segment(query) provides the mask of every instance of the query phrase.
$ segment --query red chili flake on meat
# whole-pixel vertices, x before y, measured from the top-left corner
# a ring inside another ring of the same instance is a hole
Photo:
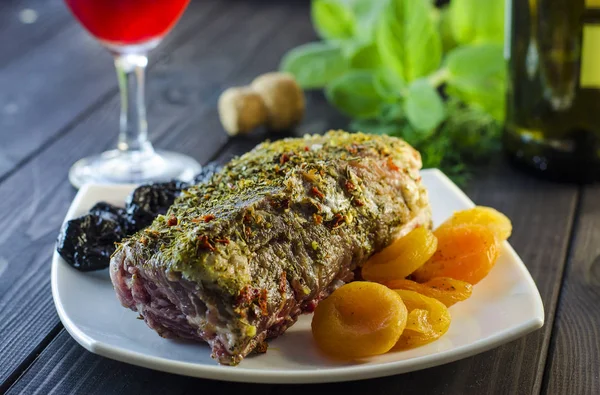
[[[339,213],[336,213],[334,217],[333,228],[336,228],[340,226],[345,220],[344,216]]]
[[[316,196],[322,199],[324,198],[324,194],[321,192],[320,192],[318,188],[313,186],[311,190],[311,193]]]
[[[356,145],[352,144],[354,145],[352,145],[348,147],[347,148],[348,152],[349,152],[354,155],[355,154],[359,151],[358,150],[356,146]]]
[[[279,208],[284,209],[288,209],[290,206],[290,200],[286,198],[279,200],[273,199],[269,199],[269,203],[272,207],[277,209]]]
[[[231,241],[227,238],[222,238],[218,239],[215,239],[214,242],[223,244],[228,245],[230,242]]]
[[[204,235],[202,235],[198,237],[200,242],[199,247],[202,248],[207,249],[211,251],[215,251],[215,247],[211,244],[208,238],[208,236]]]
[[[268,315],[267,300],[267,290],[265,289],[261,289],[260,291],[259,302],[259,306],[261,310],[263,316],[264,316]]]
[[[244,231],[246,236],[249,237],[253,234],[252,233],[250,227],[246,226],[244,226]]]
[[[173,226],[177,225],[178,222],[177,217],[173,216],[171,216],[167,221],[167,225],[169,226]]]
[[[279,292],[283,294],[286,291],[287,287],[287,282],[286,273],[284,270],[281,274],[279,284]]]
[[[310,148],[307,146],[305,146],[304,149],[304,151],[310,151]]]
[[[364,206],[364,202],[362,200],[358,199],[354,199],[354,204],[359,207],[360,207]]]
[[[345,184],[345,187],[347,191],[351,192],[355,190],[356,190],[356,186],[349,180],[347,180]]]
[[[282,165],[288,162],[290,159],[289,155],[285,153],[283,153],[280,157],[280,164]]]
[[[209,222],[215,219],[215,216],[213,214],[210,214],[203,216],[202,219],[204,222]]]
[[[393,162],[392,158],[388,158],[388,160],[387,164],[390,169],[394,171],[397,171],[401,169]]]
[[[254,298],[254,294],[256,290],[251,287],[247,284],[240,292],[238,295],[237,300],[237,305],[249,305],[252,301]]]
[[[265,341],[264,341],[257,344],[254,350],[257,353],[266,353],[268,349],[268,343]]]
[[[316,308],[318,303],[315,300],[311,300],[307,302],[302,310],[306,313],[310,313],[314,312]]]
[[[317,214],[313,214],[314,222],[317,224],[321,224],[323,222],[323,218],[322,216]]]
[[[243,222],[250,222],[251,220],[251,216],[247,213],[245,213],[243,217]]]

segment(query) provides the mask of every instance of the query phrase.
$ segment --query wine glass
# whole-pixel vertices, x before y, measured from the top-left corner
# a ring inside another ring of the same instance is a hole
[[[155,150],[148,138],[144,92],[144,79],[145,69],[148,63],[147,53],[157,45],[176,23],[189,3],[189,0],[65,0],[66,4],[81,24],[113,54],[117,74],[121,100],[120,130],[116,149],[79,160],[69,170],[69,179],[76,188],[88,182],[103,183],[142,183],[175,179],[189,180],[201,170],[197,161],[185,155],[173,152]]]

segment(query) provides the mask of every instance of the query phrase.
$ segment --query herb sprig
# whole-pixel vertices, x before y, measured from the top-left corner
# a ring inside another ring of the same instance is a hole
[[[453,0],[448,4],[437,8],[432,0],[313,0],[311,11],[313,24],[322,41],[305,44],[289,51],[282,60],[281,69],[293,74],[304,89],[324,89],[329,102],[352,118],[351,130],[402,137],[421,151],[425,167],[439,167],[459,181],[465,181],[473,164],[488,157],[490,152],[497,149],[504,116],[505,70],[503,55],[504,21],[504,0]]]

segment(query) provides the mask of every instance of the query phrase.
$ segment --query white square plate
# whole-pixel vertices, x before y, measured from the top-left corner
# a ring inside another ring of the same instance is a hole
[[[452,322],[448,332],[437,341],[411,350],[394,352],[352,363],[335,362],[319,354],[312,339],[310,329],[311,315],[305,315],[282,336],[272,341],[266,354],[248,357],[238,367],[220,366],[210,358],[210,348],[206,345],[162,339],[131,311],[122,307],[116,297],[107,270],[88,273],[79,272],[67,265],[55,251],[52,264],[52,290],[56,309],[65,327],[78,343],[90,351],[114,359],[162,371],[205,378],[234,381],[272,383],[309,383],[354,380],[398,374],[439,365],[477,354],[513,340],[541,327],[544,321],[544,310],[538,290],[525,266],[509,244],[505,243],[499,260],[489,275],[475,287],[471,298],[451,307]],[[439,170],[424,170],[421,175],[429,191],[435,225],[439,224],[457,210],[473,207],[473,202]],[[134,186],[87,185],[80,190],[67,213],[66,220],[81,215],[99,201],[106,201],[120,206]]]

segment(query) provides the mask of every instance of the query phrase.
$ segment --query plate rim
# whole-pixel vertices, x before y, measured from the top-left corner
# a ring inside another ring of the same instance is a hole
[[[505,241],[505,247],[517,264],[525,280],[535,292],[534,297],[535,301],[534,305],[535,315],[513,328],[476,341],[464,346],[405,360],[387,362],[374,365],[355,365],[329,368],[325,370],[315,369],[311,370],[273,369],[263,373],[255,368],[234,367],[217,365],[202,365],[190,362],[177,361],[120,348],[92,338],[86,334],[71,320],[60,302],[58,286],[58,265],[63,261],[54,248],[51,270],[51,285],[53,301],[59,317],[68,333],[83,347],[91,352],[105,357],[143,367],[165,372],[201,378],[237,382],[283,384],[318,383],[350,381],[381,377],[405,373],[441,365],[479,354],[521,337],[543,326],[545,319],[545,313],[539,291],[526,266],[509,243]],[[104,189],[111,188],[119,189],[132,188],[132,184],[115,185],[99,184],[86,184],[78,191],[62,223],[73,217],[80,205],[81,200],[93,189],[100,188]],[[461,189],[455,184],[439,169],[423,169],[422,173],[430,174],[452,190],[460,200],[471,207],[475,205]]]

